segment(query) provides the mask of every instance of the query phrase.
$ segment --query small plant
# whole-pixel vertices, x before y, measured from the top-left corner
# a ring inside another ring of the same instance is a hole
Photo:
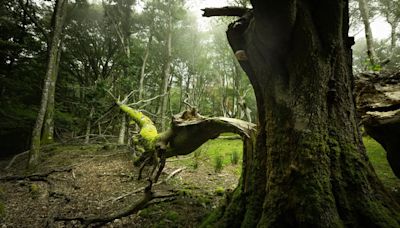
[[[38,198],[40,191],[40,187],[36,184],[31,184],[29,190],[32,196],[33,199]]]
[[[165,216],[166,218],[167,219],[171,221],[177,221],[179,217],[179,214],[177,212],[173,211],[168,211],[170,212],[167,212]]]
[[[199,163],[198,159],[195,159],[192,164],[192,168],[195,169],[197,169],[199,165]]]
[[[222,187],[220,186],[215,189],[215,194],[219,196],[221,196],[225,193],[225,189]]]
[[[220,155],[219,155],[215,157],[215,165],[214,163],[215,172],[218,173],[222,171],[223,167],[223,157]]]
[[[233,165],[237,165],[239,161],[239,155],[238,151],[234,150],[231,155],[231,164]]]

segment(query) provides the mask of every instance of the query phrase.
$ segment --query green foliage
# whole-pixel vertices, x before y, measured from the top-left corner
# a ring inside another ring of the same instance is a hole
[[[173,222],[178,220],[179,218],[179,214],[177,212],[173,211],[169,211],[165,214],[165,218],[171,221],[173,221]]]

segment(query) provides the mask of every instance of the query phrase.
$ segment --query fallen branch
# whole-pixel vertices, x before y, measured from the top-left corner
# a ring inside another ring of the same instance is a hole
[[[62,167],[64,168],[55,169],[42,173],[36,173],[28,175],[16,175],[6,176],[0,177],[0,180],[3,181],[10,181],[23,180],[27,179],[35,181],[41,181],[39,180],[47,181],[47,177],[52,174],[54,173],[61,172],[71,172],[73,168],[71,167]]]
[[[228,7],[216,8],[208,8],[202,9],[204,18],[205,17],[220,16],[235,16],[240,17],[242,16],[250,10],[250,9],[242,7],[238,7],[226,6]]]
[[[25,154],[29,153],[29,149],[28,151],[23,152],[16,155],[15,155],[9,163],[4,169],[4,170],[8,170],[10,168],[17,158]]]
[[[127,193],[118,197],[109,199],[110,200],[104,201],[106,202],[110,201],[115,202],[120,200],[128,196],[135,194],[144,190],[145,188],[146,187],[142,187],[137,189],[136,189],[133,191]],[[174,171],[170,174],[167,177],[167,178],[152,185],[154,186],[161,185],[159,184],[165,183],[170,179],[181,172],[187,168],[185,167],[181,168],[180,168]]]
[[[102,225],[112,221],[119,218],[128,216],[135,213],[144,208],[148,206],[150,201],[154,199],[162,199],[174,197],[178,194],[160,195],[155,194],[151,191],[152,185],[150,180],[150,184],[145,188],[144,197],[138,202],[136,204],[130,205],[126,207],[122,210],[103,217],[65,217],[57,216],[53,219],[56,221],[79,221],[82,223],[83,227],[87,227],[91,224]]]

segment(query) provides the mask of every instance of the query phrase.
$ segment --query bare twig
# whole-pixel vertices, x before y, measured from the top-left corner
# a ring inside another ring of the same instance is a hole
[[[240,17],[242,16],[250,10],[250,9],[242,7],[238,7],[226,6],[228,7],[216,8],[208,8],[202,9],[204,18],[205,17],[220,16],[235,16]]]
[[[167,93],[163,93],[165,94],[158,95],[154,97],[144,100],[141,100],[137,102],[133,103],[127,104],[127,106],[136,106],[140,104],[145,103],[146,105],[152,101],[159,98],[164,96],[168,94]],[[145,106],[140,107],[142,108]]]

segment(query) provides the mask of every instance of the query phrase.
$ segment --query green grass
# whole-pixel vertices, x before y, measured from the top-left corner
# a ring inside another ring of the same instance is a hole
[[[206,146],[209,148],[203,154],[209,158],[210,158],[210,161],[214,161],[218,158],[217,157],[221,156],[223,166],[225,166],[231,164],[231,158],[233,153],[238,153],[241,161],[242,157],[242,141],[238,139],[238,140],[216,139],[213,140],[209,140],[205,145],[202,146]]]
[[[387,188],[392,191],[396,191],[396,192],[400,191],[400,181],[394,174],[390,167],[386,158],[386,152],[380,144],[378,143],[373,139],[369,137],[364,137],[363,139],[365,147],[366,147],[368,156],[371,162],[374,167],[375,171],[380,179]]]
[[[239,155],[238,170],[240,175],[240,167],[242,160],[242,141],[239,139],[234,140],[218,139],[210,140],[201,147],[200,147],[196,153],[196,159],[197,159],[209,164],[213,167],[216,160],[220,157],[222,158],[222,163],[223,167],[230,166],[232,165],[232,157],[235,152]],[[363,140],[366,147],[368,156],[378,176],[386,187],[391,191],[397,194],[400,190],[400,181],[393,173],[386,159],[386,153],[382,146],[373,139],[369,137],[364,137]],[[182,162],[186,163],[190,162],[190,160],[182,161]]]

